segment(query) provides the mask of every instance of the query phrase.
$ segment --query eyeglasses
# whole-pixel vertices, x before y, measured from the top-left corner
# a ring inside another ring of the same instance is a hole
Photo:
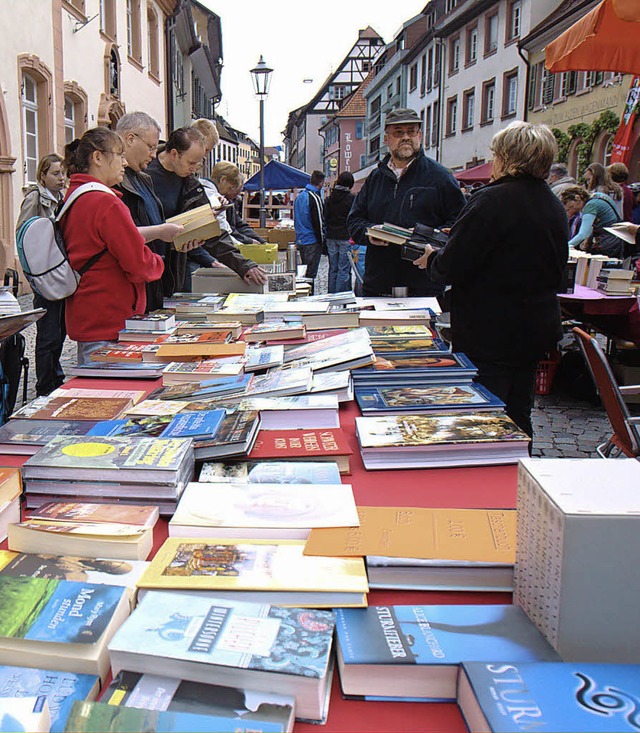
[[[405,129],[399,128],[394,129],[389,127],[386,131],[389,135],[397,139],[402,138],[406,136],[411,137],[419,136],[421,132],[420,127],[414,126],[416,127],[406,128]]]
[[[134,132],[135,133],[131,133],[140,140],[146,145],[149,150],[150,153],[155,153],[157,150],[158,145],[151,145],[147,142],[138,134]]]

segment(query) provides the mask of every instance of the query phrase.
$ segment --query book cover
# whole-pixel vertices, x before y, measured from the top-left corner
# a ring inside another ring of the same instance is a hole
[[[143,345],[139,344],[130,344],[124,345],[119,348],[107,347],[101,347],[92,352],[90,356],[90,362],[120,363],[131,362],[142,362],[145,351],[151,349],[152,353],[157,348],[152,344]]]
[[[227,331],[223,330],[216,330],[204,331],[200,333],[183,333],[179,334],[175,333],[165,336],[161,336],[156,343],[173,344],[199,344],[203,343],[210,344],[223,344],[229,341],[231,337],[231,330]]]
[[[101,436],[105,437],[118,436],[123,437],[132,436],[159,437],[164,430],[173,419],[172,415],[162,417],[158,416],[148,417],[131,417],[115,420],[97,422],[86,434],[89,436]]]
[[[215,455],[220,457],[244,454],[251,446],[258,432],[260,419],[258,411],[237,411],[226,415],[223,419],[217,432],[213,439],[199,439],[196,446],[197,456],[205,458]]]
[[[336,456],[350,456],[353,452],[342,429],[316,430],[260,431],[253,449],[249,455],[249,460],[258,461],[265,459],[277,459],[284,460],[294,458],[304,458],[310,461],[317,457],[330,458]]]
[[[303,554],[304,540],[243,540],[239,542],[232,539],[201,540],[178,538],[168,538],[158,551],[139,583],[142,588],[185,590],[237,590],[317,592],[365,594],[369,591],[363,558],[310,557]]]
[[[425,386],[414,385],[410,386],[367,387],[355,386],[355,398],[362,413],[411,413],[416,414],[440,411],[499,409],[506,407],[503,402],[480,384],[458,384],[434,385]]]
[[[495,733],[514,733],[534,730],[543,733],[621,733],[625,731],[638,731],[640,724],[640,665],[626,664],[549,662],[543,663],[510,663],[464,662],[460,671],[458,703],[471,730]]]
[[[289,484],[195,483],[188,484],[170,524],[170,534],[177,534],[171,529],[177,525],[205,528],[211,531],[206,536],[216,536],[216,530],[232,528],[242,533],[232,535],[225,531],[225,536],[243,537],[262,536],[258,530],[254,536],[252,530],[268,529],[289,531],[289,534],[272,533],[274,537],[304,538],[312,527],[347,527],[360,524],[351,485],[338,483],[334,485]],[[325,553],[331,555],[341,553]]]
[[[21,731],[50,733],[51,718],[46,696],[24,696],[22,697],[0,697],[0,732],[5,733],[14,733]]]
[[[386,340],[400,338],[398,339],[417,338],[432,338],[436,335],[430,327],[424,324],[408,325],[382,324],[366,326],[366,329],[372,341],[381,338]]]
[[[304,325],[300,323],[279,321],[269,321],[251,326],[245,330],[243,336],[244,340],[248,342],[278,340],[285,340],[304,338],[306,333],[306,329]]]
[[[46,697],[51,719],[51,733],[60,733],[64,730],[64,726],[74,701],[92,699],[96,697],[99,687],[99,679],[97,675],[81,674],[40,669],[33,669],[24,667],[0,665],[0,698],[42,696]]]
[[[239,374],[243,371],[243,364],[239,357],[235,358],[226,358],[221,360],[211,359],[205,359],[201,361],[185,362],[174,362],[170,363],[162,370],[163,376],[185,376],[194,381],[201,379],[207,379],[217,375],[222,376],[235,376]]]
[[[328,461],[323,462],[303,461],[279,461],[265,462],[248,461],[235,463],[203,463],[199,478],[199,482],[222,483],[238,482],[243,483],[266,483],[270,484],[279,483],[306,484],[335,484],[340,483],[340,473],[336,463]]]
[[[427,606],[408,605],[404,606],[380,606],[363,609],[336,609],[336,620],[338,663],[344,694],[389,697],[403,696],[443,701],[455,701],[458,667],[462,661],[484,661],[489,657],[511,662],[558,661],[559,657],[530,621],[520,607],[509,605],[437,605]],[[370,674],[363,675],[360,670],[366,667]]]
[[[114,679],[102,697],[102,701],[112,705],[118,705],[126,707],[213,715],[236,720],[240,723],[250,721],[276,723],[281,731],[289,731],[293,723],[295,699],[291,696],[266,693],[244,688],[223,686],[127,671],[122,671]]]
[[[282,365],[284,358],[284,347],[281,345],[261,347],[249,347],[246,352],[245,371],[250,372],[265,369]]]
[[[515,562],[516,534],[516,510],[505,510],[358,506],[359,526],[312,530],[304,550],[306,555],[369,556],[383,556],[401,558],[419,558],[455,562],[495,563],[511,565]]]
[[[312,379],[312,372],[310,368],[306,367],[282,370],[275,370],[266,374],[255,375],[245,390],[245,396],[264,395],[287,395],[300,394],[308,392],[310,388]]]
[[[370,341],[369,336],[365,328],[360,329],[353,329],[309,343],[298,346],[288,349],[284,361],[289,362],[301,359],[311,358],[315,356],[322,355],[325,350],[337,348],[338,349],[348,351],[353,348],[359,348],[361,344],[369,345]]]
[[[238,375],[236,376],[229,376],[217,377],[200,381],[161,387],[149,394],[150,399],[183,401],[195,399],[203,399],[220,395],[243,392],[252,376]]]
[[[363,377],[370,372],[384,372],[396,370],[404,372],[410,370],[424,372],[427,377],[432,371],[441,374],[454,373],[463,370],[475,373],[475,367],[464,354],[446,352],[428,355],[417,355],[410,352],[406,354],[401,352],[396,354],[383,357],[377,354],[375,362],[371,368],[365,368],[356,376]]]
[[[131,399],[134,405],[140,401],[145,398],[146,394],[145,390],[128,390],[108,389],[76,388],[63,386],[51,392],[50,396],[59,397],[91,397],[114,398],[124,398]]]
[[[133,416],[174,416],[188,406],[188,401],[180,400],[169,401],[157,399],[145,399],[145,400],[130,408],[124,413],[127,418]]]
[[[40,397],[14,413],[13,417],[19,418],[36,419],[71,420],[86,420],[97,421],[117,418],[133,404],[131,399],[123,398],[90,398]]]
[[[107,731],[123,733],[130,733],[137,731],[164,733],[212,733],[276,733],[284,730],[279,724],[254,720],[245,722],[236,718],[225,718],[220,716],[182,711],[168,711],[111,705],[103,702],[75,702],[70,713],[65,730],[71,733],[103,733]]]
[[[215,437],[222,422],[226,414],[224,409],[216,409],[199,412],[188,412],[180,415],[176,415],[171,422],[165,429],[161,435],[164,438],[211,438]]]
[[[31,449],[23,452],[31,455],[40,446],[44,445],[58,435],[85,435],[97,424],[91,421],[77,420],[70,421],[64,420],[45,420],[23,419],[9,419],[4,425],[0,426],[0,442],[3,446],[4,452],[9,452],[6,448],[11,448],[10,452],[17,452],[18,446],[24,446]]]
[[[195,343],[162,343],[157,350],[156,355],[159,359],[166,361],[177,361],[182,358],[187,359],[201,359],[206,358],[210,359],[223,357],[236,356],[243,356],[247,345],[243,342],[227,343],[199,341]]]
[[[69,522],[96,523],[118,523],[145,528],[154,526],[158,518],[157,508],[152,506],[112,504],[104,503],[53,502],[49,502],[30,512],[29,519],[34,520]]]

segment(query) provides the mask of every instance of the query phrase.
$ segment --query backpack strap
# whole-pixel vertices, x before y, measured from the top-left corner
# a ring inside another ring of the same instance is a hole
[[[72,192],[56,216],[56,221],[59,222],[64,215],[78,198],[85,193],[93,191],[101,191],[116,196],[115,192],[110,188],[103,184],[98,182],[91,182],[80,185],[73,193]]]

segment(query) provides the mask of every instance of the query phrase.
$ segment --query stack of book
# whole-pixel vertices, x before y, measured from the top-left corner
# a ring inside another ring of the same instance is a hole
[[[631,288],[631,284],[634,274],[633,270],[613,269],[602,269],[597,277],[596,284],[596,289],[610,295],[628,295],[632,292]]]

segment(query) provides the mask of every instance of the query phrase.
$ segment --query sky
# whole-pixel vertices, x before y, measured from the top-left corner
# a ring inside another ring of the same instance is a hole
[[[344,58],[358,38],[358,30],[369,25],[388,43],[404,22],[420,12],[428,0],[401,0],[394,2],[375,0],[329,0],[305,2],[285,0],[198,0],[221,17],[223,49],[222,100],[217,110],[232,126],[245,132],[259,142],[259,104],[253,93],[250,71],[263,55],[267,66],[273,69],[270,92],[265,104],[265,146],[280,145],[289,112],[306,103],[316,94],[328,76]]]

